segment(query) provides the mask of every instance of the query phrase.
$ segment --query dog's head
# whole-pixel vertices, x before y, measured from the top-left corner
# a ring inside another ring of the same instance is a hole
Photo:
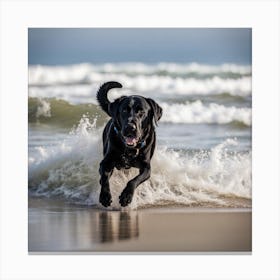
[[[132,96],[123,96],[117,99],[109,105],[109,112],[127,147],[136,147],[137,145],[143,138],[147,133],[150,127],[154,125],[153,123],[157,124],[162,115],[162,109],[154,100],[149,98],[145,98],[141,96],[134,95]]]

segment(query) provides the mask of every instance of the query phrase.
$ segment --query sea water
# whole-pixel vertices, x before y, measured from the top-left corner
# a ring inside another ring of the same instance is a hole
[[[136,94],[155,99],[163,109],[163,115],[156,128],[157,136],[157,146],[152,162],[151,178],[138,187],[132,203],[129,208],[184,206],[221,207],[251,207],[252,184],[251,179],[251,129],[252,123],[251,66],[230,64],[216,65],[161,63],[155,64],[133,63],[109,63],[105,64],[83,64],[63,66],[51,66],[29,65],[29,95],[28,100],[29,128],[28,151],[29,179],[29,195],[63,200],[67,202],[96,207],[100,207],[98,200],[100,190],[98,169],[102,156],[102,130],[109,117],[97,106],[96,93],[102,83],[113,80],[122,83],[123,88],[110,90],[108,96],[111,101],[122,95]],[[113,201],[111,208],[119,209],[118,197],[128,181],[138,174],[138,170],[133,168],[128,171],[115,170],[110,182]]]

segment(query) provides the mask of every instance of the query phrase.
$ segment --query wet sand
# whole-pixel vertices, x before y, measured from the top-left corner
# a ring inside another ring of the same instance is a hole
[[[251,253],[252,245],[252,232],[251,209],[223,209],[201,208],[157,208],[129,211],[125,210],[119,211],[113,211],[68,205],[58,201],[51,201],[47,199],[37,199],[29,198],[28,221],[28,247],[30,253],[53,253],[57,252],[66,253],[75,253],[84,252],[93,253],[112,252],[116,253],[120,252],[175,253],[224,253],[228,252],[243,253]]]

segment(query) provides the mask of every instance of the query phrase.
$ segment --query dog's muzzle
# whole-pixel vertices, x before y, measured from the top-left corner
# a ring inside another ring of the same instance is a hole
[[[136,147],[138,144],[139,148],[142,148],[146,146],[146,141],[144,140],[139,141],[139,138],[135,137],[131,137],[131,140],[130,137],[125,137],[120,133],[116,127],[117,126],[114,126],[114,130],[116,134],[121,135],[119,136],[123,139],[122,140],[126,146],[131,147]]]
[[[135,124],[133,123],[128,123],[123,132],[123,137],[124,141],[127,146],[134,147],[138,144],[139,138],[137,135],[137,128]]]

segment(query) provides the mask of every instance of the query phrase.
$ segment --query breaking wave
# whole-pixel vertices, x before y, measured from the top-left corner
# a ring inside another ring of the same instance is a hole
[[[91,98],[101,84],[110,80],[115,80],[123,84],[124,88],[122,89],[120,94],[143,93],[153,96],[168,95],[214,95],[227,93],[233,96],[241,96],[245,97],[251,95],[251,67],[247,66],[232,65],[228,64],[217,66],[193,64],[175,64],[161,63],[157,65],[153,65],[134,63],[136,64],[106,64],[97,66],[89,64],[84,64],[68,66],[29,66],[29,95],[33,97],[57,97],[73,101],[79,102],[79,98]],[[113,91],[112,98],[116,97],[119,91]]]
[[[238,108],[233,106],[228,107],[214,103],[207,105],[204,104],[199,100],[193,102],[177,103],[158,102],[163,109],[163,114],[161,122],[172,123],[203,124],[201,123],[212,124],[224,124],[239,123],[245,126],[251,126],[252,119],[251,112],[251,108]],[[109,118],[96,104],[79,104],[75,105],[63,100],[35,98],[29,98],[29,122],[37,122],[51,124],[68,127],[78,123],[84,114],[98,116],[98,126],[104,123]]]
[[[163,110],[163,116],[161,121],[165,122],[176,123],[201,123],[226,124],[236,122],[240,123],[247,126],[250,126],[252,117],[250,108],[245,108],[227,107],[223,105],[219,105],[214,103],[210,103],[209,105],[205,105],[199,100],[191,103],[187,102],[182,104],[175,104],[161,103]]]
[[[233,77],[240,77],[243,75],[251,75],[251,66],[247,65],[228,64],[216,65],[210,65],[194,63],[183,64],[175,63],[161,63],[155,64],[133,63],[117,63],[93,64],[83,63],[85,64],[79,64],[67,66],[49,66],[33,65],[29,66],[29,84],[70,83],[85,82],[92,81],[95,74],[98,78],[98,74],[119,74],[121,73],[131,77],[138,75],[148,75],[180,77],[191,77],[202,78],[214,76]]]
[[[152,160],[152,172],[151,179],[140,185],[137,190],[130,208],[134,209],[143,207],[168,205],[177,205],[217,207],[250,207],[251,199],[251,152],[240,153],[227,151],[228,147],[238,145],[236,140],[228,139],[210,150],[192,151],[177,151],[159,145]],[[30,194],[35,196],[58,197],[74,203],[99,206],[98,199],[100,190],[98,169],[101,158],[101,128],[96,128],[96,120],[83,117],[78,124],[65,139],[56,145],[44,146],[36,146],[29,156],[29,188]],[[119,209],[118,197],[129,179],[137,174],[137,170],[132,168],[128,171],[115,171],[110,181],[113,203],[111,208]]]

